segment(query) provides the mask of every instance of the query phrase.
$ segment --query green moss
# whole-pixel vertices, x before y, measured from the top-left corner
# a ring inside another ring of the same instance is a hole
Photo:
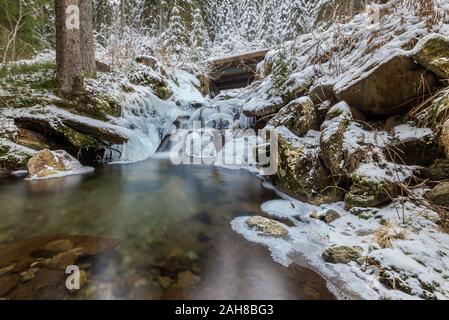
[[[57,129],[62,133],[69,142],[76,148],[80,150],[84,149],[95,148],[99,146],[99,145],[98,141],[85,134],[81,133],[80,132],[73,129],[65,126],[61,126],[61,127]]]
[[[45,79],[42,81],[36,82],[32,82],[30,85],[31,88],[37,90],[56,91],[57,87],[56,77],[51,77],[53,78]]]
[[[156,95],[158,97],[163,100],[166,100],[170,98],[173,94],[173,92],[165,85],[158,85],[153,88]]]
[[[53,102],[58,107],[79,115],[93,118],[102,121],[108,121],[108,116],[119,117],[121,114],[121,107],[116,102],[113,97],[106,94],[93,95],[85,94],[77,98],[72,101],[66,99]]]
[[[5,96],[7,97],[0,97],[0,105],[4,107],[17,108],[22,108],[31,107],[41,103],[43,101],[38,98],[34,97],[13,96],[15,97]]]
[[[15,76],[23,74],[29,74],[36,73],[40,71],[49,70],[56,70],[56,65],[53,63],[34,63],[32,64],[8,64],[0,66],[0,78]]]

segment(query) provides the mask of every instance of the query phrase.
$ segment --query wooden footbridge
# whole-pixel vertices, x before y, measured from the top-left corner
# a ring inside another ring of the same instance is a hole
[[[257,64],[263,61],[269,49],[255,51],[211,60],[206,61],[209,67],[210,72],[207,76],[202,76],[203,88],[205,88],[204,93],[214,95],[223,90],[235,89],[244,87],[250,84],[256,79],[256,70]]]

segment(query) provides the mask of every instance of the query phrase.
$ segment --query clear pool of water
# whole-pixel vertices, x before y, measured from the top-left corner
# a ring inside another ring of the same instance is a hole
[[[122,243],[114,254],[107,257],[89,271],[87,285],[73,298],[90,299],[326,299],[333,298],[322,278],[311,270],[298,266],[284,267],[274,262],[265,248],[246,241],[231,229],[230,221],[237,216],[263,214],[260,209],[261,203],[277,197],[273,192],[263,187],[260,179],[245,170],[230,170],[212,166],[175,166],[166,160],[149,160],[139,163],[120,165],[110,165],[98,168],[92,174],[37,181],[25,181],[17,178],[0,180],[0,246],[41,235],[61,233],[113,237]]]

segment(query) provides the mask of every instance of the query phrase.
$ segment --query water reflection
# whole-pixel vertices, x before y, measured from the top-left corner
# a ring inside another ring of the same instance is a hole
[[[141,163],[125,165],[114,165],[98,168],[95,173],[84,176],[71,176],[53,180],[33,181],[11,180],[0,183],[0,245],[40,235],[60,233],[69,234],[81,234],[112,237],[121,241],[121,245],[116,252],[85,262],[88,273],[88,285],[73,297],[81,299],[229,299],[268,299],[331,298],[323,280],[310,270],[299,267],[285,268],[273,262],[265,248],[251,244],[232,231],[229,222],[237,215],[261,214],[260,203],[276,197],[272,191],[263,188],[259,179],[246,171],[233,171],[210,166],[173,166],[166,160],[149,160]]]

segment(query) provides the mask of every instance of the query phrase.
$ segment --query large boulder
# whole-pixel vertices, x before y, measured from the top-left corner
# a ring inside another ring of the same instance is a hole
[[[269,99],[261,99],[253,98],[244,105],[243,110],[244,115],[248,117],[263,117],[271,115],[277,113],[285,104],[282,99],[283,98],[278,97],[274,97]]]
[[[35,154],[27,163],[29,179],[38,179],[68,175],[88,173],[93,171],[95,169],[88,167],[83,167],[80,162],[63,150],[51,151],[47,149],[43,149]]]
[[[425,197],[430,201],[439,206],[445,207],[449,208],[449,182],[442,182],[435,187],[426,194]]]
[[[412,55],[413,59],[423,66],[430,70],[440,77],[444,79],[449,79],[449,38],[442,35],[436,34],[432,34],[421,39],[416,46]]]
[[[329,110],[321,127],[320,147],[321,151],[321,155],[325,166],[329,169],[333,176],[347,176],[355,170],[358,164],[366,158],[369,150],[373,148],[366,137],[371,135],[370,132],[364,130],[361,125],[353,121],[353,110],[344,102],[340,102]]]
[[[302,136],[306,134],[311,129],[315,130],[319,129],[317,118],[313,102],[307,97],[302,97],[291,102],[280,110],[275,117],[268,122],[268,126],[274,128],[278,127],[283,126],[287,127],[292,133],[298,136]]]
[[[277,113],[281,108],[285,106],[284,100],[274,88],[273,79],[271,75],[266,78],[258,83],[253,83],[254,88],[254,92],[248,97],[243,106],[243,112],[245,116],[250,117],[265,117]]]
[[[340,199],[339,188],[333,188],[334,182],[329,171],[324,166],[319,157],[319,133],[311,130],[305,137],[297,137],[285,127],[277,127],[279,148],[279,167],[274,177],[275,184],[282,190],[292,196],[315,203],[319,203],[332,202]]]
[[[129,140],[126,129],[111,124],[74,114],[58,108],[49,107],[30,112],[23,112],[14,117],[15,125],[19,128],[31,132],[36,136],[43,136],[49,148],[54,149],[63,149],[87,162],[99,161],[97,159],[102,157],[108,146],[124,144]]]
[[[338,82],[335,87],[336,97],[339,101],[344,101],[350,105],[356,106],[361,110],[367,113],[379,116],[387,116],[407,111],[416,104],[417,100],[439,86],[439,83],[435,74],[418,65],[408,56],[398,54],[391,57],[382,63],[371,65],[361,72],[355,73],[353,77],[346,77]]]
[[[28,162],[28,172],[30,177],[44,177],[55,174],[62,171],[66,171],[70,170],[66,166],[63,158],[59,156],[51,151],[47,149],[43,149],[35,154]]]

